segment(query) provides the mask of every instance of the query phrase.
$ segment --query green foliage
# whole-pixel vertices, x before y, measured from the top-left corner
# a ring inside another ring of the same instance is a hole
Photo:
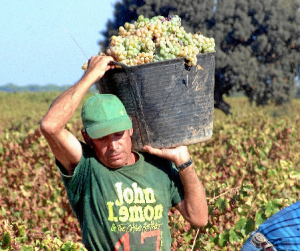
[[[273,214],[285,207],[299,200],[300,181],[300,101],[296,100],[282,110],[272,106],[261,109],[250,107],[245,98],[231,98],[230,101],[233,105],[233,114],[227,117],[217,109],[214,114],[214,134],[210,141],[189,146],[195,162],[196,170],[205,187],[209,206],[209,221],[206,227],[197,229],[185,222],[179,212],[172,208],[169,213],[170,227],[173,241],[171,250],[239,250],[252,231]],[[0,213],[0,250],[83,250],[80,229],[69,205],[66,193],[54,162],[54,158],[45,140],[39,132],[39,122],[54,98],[55,94],[17,94],[0,94],[0,101],[14,108],[4,116],[1,110],[1,118],[4,126],[0,135]],[[67,126],[80,139],[81,124],[78,110],[74,119]],[[21,104],[26,107],[32,107],[36,100],[40,100],[31,116],[32,109],[22,110]]]
[[[9,224],[7,220],[1,222],[0,243],[0,250],[5,250],[12,251],[16,250],[27,251],[43,250],[48,251],[86,251],[83,245],[79,242],[75,243],[69,240],[64,242],[60,239],[56,237],[52,237],[51,235],[41,236],[35,236],[30,242],[30,234],[28,230],[25,230],[25,226],[18,226],[18,223]]]
[[[12,93],[8,92],[0,92],[0,101],[1,113],[0,130],[1,134],[5,128],[10,128],[10,130],[15,131],[29,130],[33,126],[33,122],[36,123],[35,128],[39,127],[39,123],[42,118],[55,98],[62,92],[55,91],[51,92],[16,92]],[[88,92],[88,93],[84,99],[85,100],[95,92]],[[80,112],[75,114],[75,118],[78,119],[80,115]]]
[[[162,0],[122,0],[115,3],[114,21],[107,21],[107,29],[101,32],[105,38],[100,44],[103,50],[108,46],[110,37],[117,34],[118,28],[126,23],[136,19],[140,14],[148,18],[159,15],[178,14],[182,19],[182,24],[188,32],[194,33],[199,32],[208,37],[214,37],[216,42],[216,69],[215,73],[216,85],[216,93],[227,94],[238,91],[244,92],[252,103],[259,105],[267,105],[269,101],[279,105],[289,102],[295,95],[295,76],[299,76],[300,52],[299,32],[300,20],[299,10],[300,2],[296,0],[268,0],[264,1],[256,0],[220,0],[216,1],[206,0],[188,0],[182,1]]]

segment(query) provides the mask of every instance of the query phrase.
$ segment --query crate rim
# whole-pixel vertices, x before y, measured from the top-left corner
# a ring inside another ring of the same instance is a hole
[[[145,63],[138,65],[130,66],[123,64],[128,70],[130,69],[134,70],[139,68],[143,68],[149,66],[156,66],[161,64],[165,64],[166,63],[171,64],[178,61],[187,62],[187,59],[184,57],[180,57],[178,58],[170,59],[157,61],[155,62]],[[215,55],[216,51],[213,52],[202,53],[198,53],[197,56],[197,57],[200,56]]]

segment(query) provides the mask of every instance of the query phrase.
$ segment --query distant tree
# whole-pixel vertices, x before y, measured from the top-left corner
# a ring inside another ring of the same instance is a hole
[[[228,95],[232,92],[244,92],[251,102],[257,105],[265,105],[270,101],[278,105],[289,102],[295,87],[295,78],[300,72],[300,21],[299,0],[207,0],[124,0],[115,4],[114,20],[107,21],[107,29],[101,32],[105,37],[104,41],[100,41],[101,47],[104,51],[108,46],[110,37],[117,34],[118,28],[126,23],[137,19],[140,14],[150,18],[157,15],[178,14],[182,19],[182,24],[187,31],[195,33],[199,31],[206,36],[215,38],[216,44],[215,99],[215,107],[223,110],[226,114],[230,113],[230,105],[224,102],[223,95]]]

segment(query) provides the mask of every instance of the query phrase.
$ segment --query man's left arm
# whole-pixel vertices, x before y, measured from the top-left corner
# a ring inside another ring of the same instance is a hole
[[[183,185],[184,191],[184,198],[176,207],[180,212],[185,219],[190,222],[193,226],[198,227],[203,227],[207,224],[208,218],[208,208],[207,204],[205,191],[203,186],[196,173],[193,162],[191,164],[179,172],[180,177]],[[191,157],[186,146],[182,146],[170,149],[161,149],[153,148],[149,146],[145,146],[143,149],[151,154],[153,154],[163,158],[165,158],[173,162],[175,166],[179,166],[189,161]]]

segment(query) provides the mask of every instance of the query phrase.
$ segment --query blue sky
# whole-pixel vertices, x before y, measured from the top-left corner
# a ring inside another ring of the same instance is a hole
[[[103,38],[99,31],[104,30],[108,19],[113,19],[114,4],[117,0],[45,0],[40,1],[36,0],[1,0],[0,17],[0,29],[1,33],[0,44],[0,85],[11,83],[21,86],[31,84],[35,84],[44,85],[48,84],[67,85],[73,84],[79,80],[83,73],[81,66],[86,60],[100,51],[98,41]]]

